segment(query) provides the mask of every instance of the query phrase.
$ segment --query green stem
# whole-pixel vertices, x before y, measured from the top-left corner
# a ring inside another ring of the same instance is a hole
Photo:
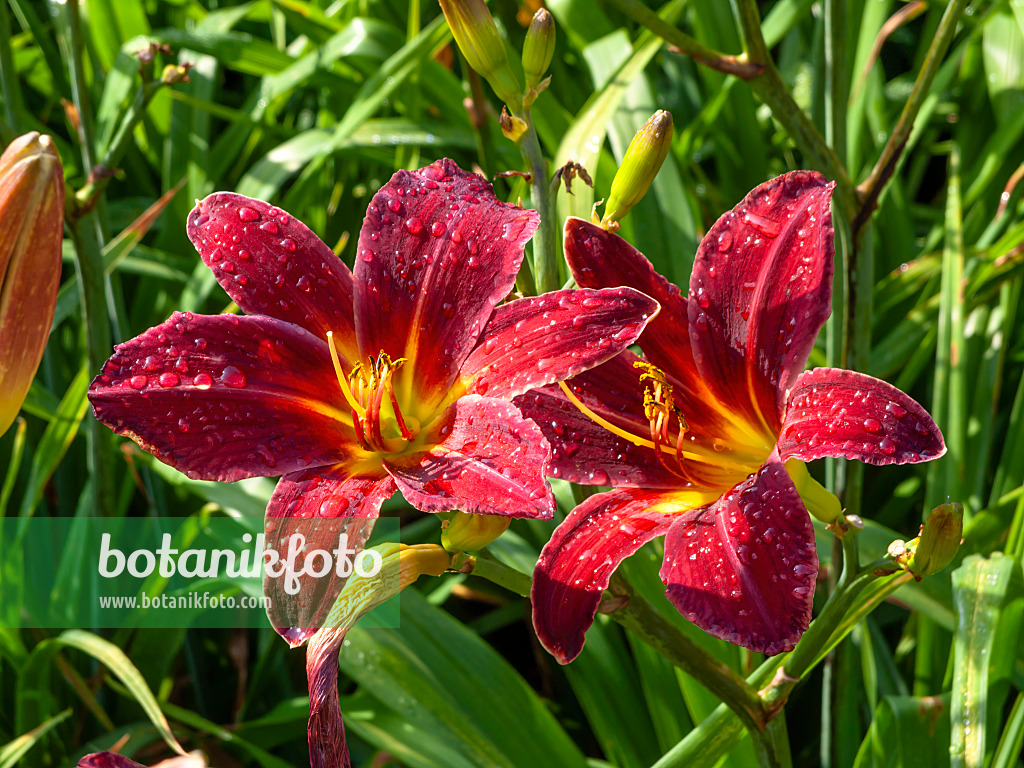
[[[530,576],[515,570],[495,560],[491,560],[458,552],[452,556],[451,569],[466,574],[470,574],[483,578],[516,594],[527,598],[530,594],[532,580]]]
[[[958,22],[967,5],[967,0],[952,0],[947,7],[901,115],[869,177],[858,188],[861,200],[856,214],[852,219],[852,228],[855,239],[877,205],[879,197],[892,176],[912,131],[915,120],[930,92],[932,83],[955,34]]]
[[[94,163],[94,148],[93,123],[84,72],[83,55],[85,47],[81,34],[81,21],[79,0],[69,0],[66,5],[67,13],[66,21],[67,27],[67,49],[65,53],[68,63],[73,102],[77,111],[82,155],[84,168],[91,169]]]
[[[83,219],[70,221],[68,227],[76,255],[75,264],[86,336],[87,356],[90,370],[98,375],[112,349],[111,327],[105,292],[105,277],[95,215],[90,215]],[[98,421],[89,419],[87,435],[90,471],[97,480],[93,487],[96,509],[99,514],[112,514],[114,510],[114,470],[106,443],[107,433]]]
[[[72,218],[80,218],[86,215],[93,209],[112,178],[114,170],[131,144],[135,127],[139,124],[154,96],[165,84],[158,80],[143,83],[138,90],[132,103],[124,115],[105,155],[97,165],[91,167],[91,171],[84,186],[75,193],[75,203],[72,213]]]
[[[529,128],[520,141],[520,149],[529,167],[531,176],[532,204],[540,216],[539,228],[533,239],[533,275],[536,292],[540,294],[558,290],[561,286],[557,235],[559,230],[553,197],[550,193],[547,169],[529,107],[515,115],[524,121]]]
[[[763,74],[749,81],[752,90],[772,111],[772,115],[783,127],[804,155],[807,162],[837,183],[837,199],[844,213],[851,219],[855,206],[855,190],[839,157],[822,136],[810,119],[795,101],[782,79],[771,58],[762,34],[760,13],[756,0],[733,0],[740,26],[747,58],[764,66]]]
[[[747,80],[758,76],[764,70],[760,61],[751,61],[745,56],[728,55],[707,47],[703,45],[660,17],[657,13],[641,3],[640,0],[608,0],[611,4],[635,21],[650,30],[670,44],[680,52],[713,69]]]
[[[0,2],[0,92],[3,98],[4,106],[4,118],[8,126],[14,133],[18,134],[18,118],[21,102],[21,93],[18,85],[11,47],[11,28],[7,2]],[[10,141],[5,137],[2,144],[7,145]]]
[[[759,732],[765,727],[765,712],[755,689],[727,665],[710,654],[683,634],[659,614],[651,604],[635,591],[625,578],[618,574],[613,577],[609,590],[614,596],[625,600],[624,606],[609,613],[610,617],[641,639],[669,661],[695,679],[734,710],[751,732]]]

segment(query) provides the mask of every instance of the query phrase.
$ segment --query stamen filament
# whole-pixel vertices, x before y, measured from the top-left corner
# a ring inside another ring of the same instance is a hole
[[[736,468],[736,462],[716,460],[712,456],[663,445],[659,447],[659,443],[642,438],[614,425],[593,411],[575,396],[564,382],[557,382],[568,398],[579,410],[605,429],[639,447],[646,447],[655,451],[666,450],[672,454],[690,460],[701,462],[709,465],[731,470]]]
[[[348,385],[347,379],[341,367],[338,353],[337,352],[332,331],[327,331],[327,339],[332,360],[336,375],[343,394],[354,412],[361,418],[366,415],[366,409],[359,405],[358,401],[354,397]]]
[[[398,426],[402,435],[405,440],[409,441],[413,440],[415,436],[409,429],[402,415],[393,385],[389,377],[387,389]]]

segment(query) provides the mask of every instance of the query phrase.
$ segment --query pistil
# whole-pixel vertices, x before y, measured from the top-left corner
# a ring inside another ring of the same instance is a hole
[[[382,351],[376,359],[368,358],[367,364],[357,363],[346,377],[343,370],[332,333],[328,331],[327,338],[332,361],[341,391],[352,410],[353,426],[358,441],[365,450],[381,453],[392,453],[403,449],[418,434],[418,426],[415,421],[411,424],[403,417],[394,386],[393,376],[405,361],[404,357],[394,361]],[[393,427],[386,421],[382,428],[381,411],[386,395],[395,417]],[[389,434],[389,427],[394,428],[395,434]]]

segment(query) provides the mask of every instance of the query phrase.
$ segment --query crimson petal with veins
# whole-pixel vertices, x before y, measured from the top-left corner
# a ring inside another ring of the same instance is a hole
[[[395,480],[404,497],[417,508],[426,512],[441,512],[457,509],[465,512],[550,520],[555,508],[554,496],[545,479],[550,448],[539,428],[508,401],[474,395],[466,395],[450,406],[431,428],[437,437],[430,449],[419,453],[386,458],[384,464]]]
[[[647,296],[627,287],[599,290],[564,290],[537,297],[519,299],[497,307],[478,343],[463,365],[461,375],[470,393],[509,399],[530,389],[563,380],[607,360],[636,340],[649,320],[658,313],[658,304]]]
[[[363,548],[370,535],[381,506],[396,490],[395,482],[381,469],[377,475],[354,475],[345,465],[292,473],[281,478],[267,508],[265,520],[265,538],[267,549],[274,548],[284,556],[288,550],[290,535],[300,533],[305,537],[307,551],[315,549],[330,551],[338,547],[341,533],[347,536],[346,546],[352,550],[351,559]],[[268,614],[271,624],[292,647],[300,645],[322,626],[346,580],[329,577],[320,578],[304,575],[299,577],[299,594],[287,594],[283,578],[264,577],[264,594],[271,598]]]
[[[915,401],[896,387],[867,375],[847,370],[820,368],[802,373],[789,395],[785,420],[778,444],[779,454],[785,459],[793,457],[806,462],[823,457],[843,457],[877,465],[926,461],[940,457],[946,450],[942,435],[929,414]]]
[[[187,234],[202,258],[226,292],[246,314],[263,314],[301,326],[321,339],[332,330],[340,348],[348,359],[355,359],[356,351],[353,312],[353,278],[349,269],[326,244],[296,218],[265,202],[229,192],[217,192],[198,203],[187,218]]]
[[[676,503],[675,494],[635,489],[618,489],[591,497],[576,507],[560,525],[542,551],[535,570],[531,595],[534,625],[541,644],[563,664],[571,662],[582,651],[586,630],[591,626],[603,592],[608,586],[611,575],[621,562],[650,540],[667,532],[681,510],[693,508]]]
[[[683,616],[716,637],[769,655],[791,649],[809,625],[818,563],[811,520],[776,451],[762,468],[709,507],[680,516],[667,533],[661,577],[667,587],[666,594]]]
[[[638,342],[648,360],[667,374],[673,383],[677,400],[692,428],[705,433],[721,432],[723,413],[709,405],[712,396],[697,372],[691,348],[687,303],[679,288],[657,273],[648,259],[620,236],[583,219],[569,218],[566,223],[564,233],[564,248],[567,261],[577,284],[582,287],[597,288],[620,285],[629,286],[651,297],[659,303],[661,311],[649,324]]]
[[[538,226],[538,213],[496,200],[491,185],[478,175],[464,171],[446,158],[416,172],[400,171],[372,198],[360,233],[355,268],[356,293],[355,319],[361,357],[376,356],[380,351],[410,361],[395,377],[411,389],[413,378],[418,395],[426,408],[440,402],[451,386],[496,305],[510,292],[523,257],[524,246]]]
[[[721,217],[702,240],[695,259],[689,287],[689,328],[694,359],[703,380],[720,401],[737,410],[750,425],[762,425],[774,435],[781,427],[784,394],[802,370],[820,329],[830,313],[834,250],[830,200],[835,185],[816,172],[795,171],[758,186],[731,211]]]
[[[165,322],[118,346],[90,387],[89,395],[96,417],[120,435],[127,435],[157,458],[196,479],[230,481],[256,476],[272,476],[317,466],[331,465],[362,453],[355,442],[354,433],[344,420],[350,418],[336,388],[323,390],[336,380],[326,343],[297,326],[264,316],[174,314]]]
[[[679,486],[680,478],[664,467],[651,448],[636,445],[616,435],[580,411],[557,385],[549,385],[517,397],[514,402],[524,415],[539,425],[552,448],[551,470],[552,476],[580,484],[674,488]],[[643,387],[633,363],[641,358],[626,350],[604,364],[576,376],[566,383],[572,393],[601,417],[630,433],[641,437],[648,436],[650,427],[643,408]]]

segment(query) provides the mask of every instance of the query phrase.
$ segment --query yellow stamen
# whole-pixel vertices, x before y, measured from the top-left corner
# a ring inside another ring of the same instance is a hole
[[[360,405],[353,395],[349,387],[347,379],[341,367],[339,356],[336,349],[332,331],[327,331],[327,339],[335,372],[343,394],[353,410],[360,418],[364,418],[366,414],[366,409]]]
[[[558,382],[560,387],[573,405],[599,425],[616,435],[639,447],[649,448],[657,452],[663,450],[671,455],[728,470],[734,470],[738,467],[742,468],[741,462],[719,457],[703,450],[698,446],[692,446],[697,450],[684,450],[681,446],[681,437],[676,446],[668,445],[660,445],[651,440],[644,439],[613,424],[599,415],[587,406],[571,392],[565,382]],[[680,426],[686,428],[684,419]]]

